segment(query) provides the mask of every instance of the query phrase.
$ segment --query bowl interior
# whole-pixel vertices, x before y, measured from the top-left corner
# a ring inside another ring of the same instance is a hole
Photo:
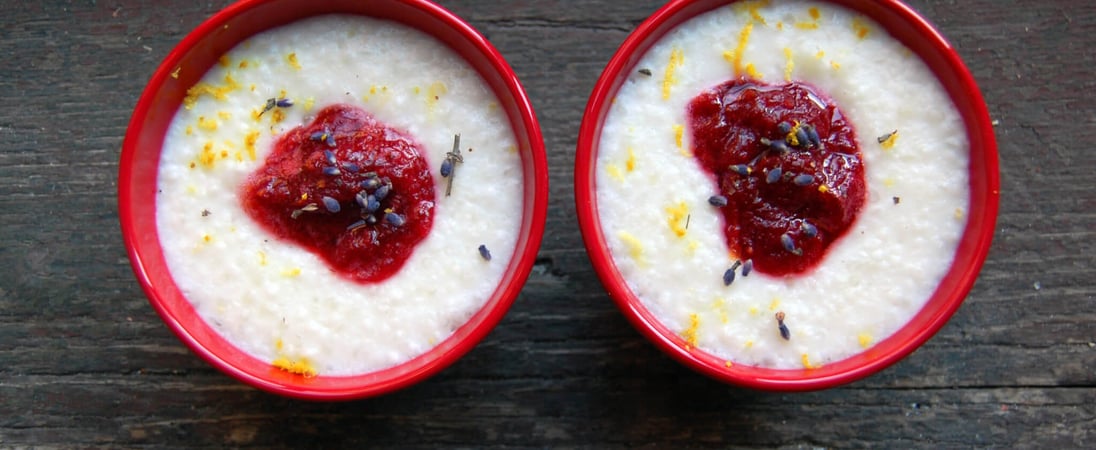
[[[349,399],[385,393],[415,383],[443,369],[476,345],[501,319],[518,294],[530,272],[543,234],[547,201],[547,166],[543,140],[532,107],[512,70],[493,46],[462,20],[428,1],[381,0],[368,2],[345,0],[323,2],[290,0],[255,1],[247,0],[229,6],[196,28],[168,56],[154,73],[138,102],[124,140],[119,173],[119,206],[123,235],[135,274],[154,308],[178,337],[201,357],[228,374],[264,390],[295,397],[314,399]],[[477,313],[451,335],[428,352],[402,364],[376,372],[346,377],[319,376],[310,378],[280,370],[246,354],[223,339],[202,320],[170,277],[157,235],[155,213],[155,196],[160,153],[166,131],[188,88],[196,83],[221,55],[254,34],[310,16],[330,13],[358,14],[398,22],[427,33],[448,46],[471,64],[493,91],[507,115],[517,141],[524,177],[522,221],[514,255],[499,286]]]
[[[610,296],[633,325],[663,351],[693,369],[722,381],[753,388],[769,390],[808,390],[826,388],[850,382],[874,373],[906,356],[937,332],[958,308],[973,284],[989,249],[998,209],[999,183],[997,149],[987,109],[975,81],[950,44],[926,21],[907,6],[896,0],[866,2],[853,0],[827,0],[831,3],[856,11],[873,20],[922,59],[939,79],[962,116],[970,145],[969,189],[970,211],[953,263],[932,296],[916,316],[893,335],[858,355],[813,369],[779,370],[737,364],[726,368],[725,360],[697,349],[687,350],[686,342],[657,319],[630,290],[611,257],[598,216],[596,174],[601,129],[613,98],[640,58],[667,33],[682,23],[702,13],[733,2],[726,0],[675,0],[664,6],[638,27],[622,44],[598,80],[585,111],[579,135],[575,171],[576,204],[580,227],[591,262]]]

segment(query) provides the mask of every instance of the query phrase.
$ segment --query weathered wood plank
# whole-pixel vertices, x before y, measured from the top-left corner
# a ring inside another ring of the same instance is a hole
[[[1090,389],[1067,388],[918,389],[886,391],[886,401],[880,401],[878,390],[842,389],[799,395],[779,395],[732,389],[695,377],[666,377],[660,381],[674,388],[662,389],[649,384],[598,379],[568,378],[531,384],[524,380],[470,380],[448,377],[376,400],[344,403],[300,403],[253,391],[213,374],[172,380],[133,375],[104,386],[102,381],[80,377],[31,377],[20,384],[33,390],[0,385],[0,392],[12,400],[34,395],[37,406],[31,418],[0,406],[3,441],[33,440],[43,444],[211,445],[292,446],[320,447],[350,444],[431,446],[436,445],[592,445],[600,447],[630,447],[653,443],[671,446],[750,445],[769,447],[903,447],[934,448],[958,446],[1021,447],[1034,444],[1078,448],[1090,439],[1096,396]],[[98,414],[73,414],[72,405],[98,404]]]

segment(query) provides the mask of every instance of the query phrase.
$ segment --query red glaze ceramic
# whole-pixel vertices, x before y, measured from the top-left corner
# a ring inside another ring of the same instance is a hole
[[[596,192],[596,166],[601,129],[612,100],[643,54],[672,29],[695,16],[734,2],[726,0],[672,0],[652,15],[630,34],[607,65],[593,90],[584,113],[578,140],[574,177],[577,214],[588,255],[596,272],[612,299],[632,325],[661,350],[683,364],[703,374],[727,383],[756,389],[778,391],[803,391],[829,388],[852,382],[882,370],[911,353],[936,333],[958,309],[974,283],[989,250],[998,211],[999,195],[998,155],[991,122],[984,100],[973,78],[954,49],[932,25],[910,8],[897,0],[826,0],[830,3],[848,8],[872,19],[921,58],[941,82],[961,114],[970,144],[969,188],[970,192],[970,212],[954,261],[932,296],[918,314],[893,335],[858,355],[813,369],[780,370],[737,364],[727,368],[724,360],[697,349],[689,349],[682,338],[662,324],[640,301],[627,285],[611,257],[599,219]]]
[[[178,44],[156,70],[136,105],[123,142],[119,173],[119,214],[124,240],[135,274],[150,302],[170,329],[195,353],[225,373],[260,389],[291,397],[319,400],[343,400],[384,394],[419,382],[447,367],[479,343],[502,318],[522,288],[532,268],[544,231],[548,198],[547,163],[542,135],[532,107],[513,70],[486,38],[454,14],[425,0],[336,0],[319,2],[308,0],[243,0],[222,10],[197,27]],[[503,279],[484,306],[450,336],[428,352],[397,366],[371,373],[346,377],[318,376],[310,378],[287,372],[247,355],[221,337],[201,319],[170,276],[156,232],[155,197],[159,159],[165,133],[188,88],[195,84],[221,55],[254,34],[310,16],[332,13],[356,14],[398,22],[431,35],[467,60],[495,93],[506,113],[517,139],[525,181],[521,227],[516,249]],[[178,68],[177,78],[171,75]]]

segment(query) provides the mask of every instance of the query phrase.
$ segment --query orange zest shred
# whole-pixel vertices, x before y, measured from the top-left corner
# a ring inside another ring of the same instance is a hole
[[[819,23],[821,16],[819,9],[816,7],[810,7],[808,10],[808,14],[812,21],[798,21],[794,24],[796,28],[807,30],[811,30],[819,28]]]
[[[680,124],[673,125],[673,129],[675,140],[675,144],[680,154],[686,157],[691,157],[693,156],[688,149],[685,148],[683,144],[684,130],[684,125]]]
[[[666,100],[670,99],[671,88],[676,82],[675,72],[678,67],[682,65],[684,57],[682,50],[675,48],[671,51],[670,58],[666,68],[662,86],[663,99]]]
[[[757,71],[753,63],[748,63],[745,68],[746,73],[750,78],[757,79],[762,79],[763,75]]]
[[[787,61],[785,66],[784,77],[786,82],[790,82],[792,73],[794,69],[794,62],[793,55],[792,51],[790,47],[784,47],[783,51]]]
[[[761,15],[759,10],[762,8],[767,6],[771,3],[770,0],[750,0],[733,4],[732,7],[738,14],[748,13],[753,20],[764,25],[766,24],[765,19]]]
[[[899,135],[898,131],[894,131],[888,135],[886,139],[879,144],[885,149],[892,149],[896,143]]]
[[[207,168],[213,168],[217,159],[217,156],[213,149],[213,144],[214,143],[210,142],[205,143],[201,152],[199,156],[199,161],[203,167]]]
[[[212,119],[208,119],[203,116],[199,116],[198,120],[198,124],[199,128],[210,131],[215,131],[218,127],[218,122]]]
[[[257,159],[256,148],[256,144],[260,136],[260,131],[250,131],[245,138],[245,147],[249,156],[250,160],[254,161]]]
[[[799,145],[798,136],[798,132],[802,125],[799,121],[795,121],[793,126],[789,132],[785,137],[787,144],[794,147]],[[790,49],[787,54],[791,55],[790,54]]]
[[[866,38],[870,31],[870,29],[861,17],[854,17],[852,21],[852,27],[854,32],[858,39],[862,40]]]
[[[866,332],[858,334],[858,342],[861,347],[865,349],[870,347],[873,341],[872,336]]]
[[[280,356],[272,362],[273,366],[281,370],[309,378],[317,376],[318,374],[317,370],[307,358],[302,358],[294,360],[284,356]]]
[[[682,333],[682,337],[687,342],[687,349],[697,348],[697,333],[700,323],[699,317],[695,312],[690,315],[690,326]]]
[[[229,74],[224,77],[225,84],[221,85],[216,85],[203,82],[196,84],[187,90],[187,93],[183,100],[184,107],[189,110],[192,109],[200,97],[207,95],[219,100],[225,100],[228,94],[240,88],[240,85]]]
[[[667,220],[667,224],[677,237],[681,238],[685,236],[687,232],[685,225],[689,211],[688,205],[683,201],[677,204],[664,208],[668,215]]]
[[[743,57],[754,25],[751,20],[743,28],[739,34],[737,45],[734,50],[724,53],[724,58],[728,60],[732,65],[735,77],[740,77],[745,71],[743,64]]]

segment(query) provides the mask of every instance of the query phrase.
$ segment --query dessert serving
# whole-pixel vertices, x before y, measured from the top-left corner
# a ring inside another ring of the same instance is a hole
[[[543,145],[533,112],[510,68],[484,38],[451,13],[427,1],[385,1],[325,6],[288,0],[280,2],[243,1],[223,10],[186,38],[157,71],[137,106],[127,134],[120,171],[120,217],[134,269],[154,307],[187,345],[220,369],[258,387],[282,394],[312,399],[347,399],[391,391],[431,376],[472,348],[503,316],[529,274],[543,228],[547,191]]]
[[[377,370],[409,360],[444,339],[478,309],[497,286],[517,242],[523,181],[513,133],[489,89],[470,67],[444,45],[408,27],[357,16],[323,16],[306,19],[254,36],[233,49],[189,91],[168,132],[161,161],[157,200],[158,230],[173,278],[206,321],[240,348],[279,367],[305,374],[349,375]],[[454,183],[449,193],[439,170],[460,154],[461,161],[447,173]],[[486,262],[476,249],[483,244],[500,257]]]
[[[663,10],[690,10],[692,15],[669,27],[660,15],[642,32],[665,33],[627,48],[641,52],[618,57],[611,88],[596,88],[585,120],[576,175],[580,218],[587,213],[584,234],[598,272],[631,318],[683,360],[701,354],[708,373],[732,379],[743,370],[769,370],[777,378],[792,379],[846,360],[879,358],[875,346],[898,333],[923,311],[950,272],[967,229],[971,206],[971,143],[962,113],[934,71],[919,56],[866,14],[829,2],[746,1],[700,7],[673,2]],[[591,149],[588,172],[582,171],[586,149]],[[596,256],[603,241],[607,258]]]

